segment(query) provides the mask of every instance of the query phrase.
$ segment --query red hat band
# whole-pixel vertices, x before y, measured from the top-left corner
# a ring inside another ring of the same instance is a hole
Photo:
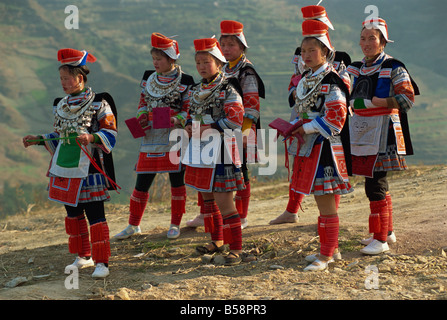
[[[167,37],[160,33],[152,33],[151,38],[151,43],[152,47],[159,49],[166,53],[169,57],[175,60],[179,58],[180,54],[178,45],[177,41]]]
[[[375,19],[365,20],[362,24],[362,26],[366,28],[370,28],[377,29],[381,32],[387,42],[395,42],[391,40],[390,41],[388,34],[388,30],[387,25],[385,20],[381,18],[373,18]]]
[[[328,47],[331,51],[334,50],[330,41],[330,40],[328,32],[328,26],[324,23],[320,21],[316,20],[305,20],[302,24],[302,33],[305,38],[308,37],[314,37],[316,38]]]
[[[78,66],[82,66],[86,64],[86,62],[88,62],[92,63],[96,61],[96,57],[84,50],[82,51],[70,48],[59,49],[57,56],[58,60],[59,61],[64,65]]]
[[[243,30],[243,24],[237,21],[231,20],[223,20],[220,25],[221,31],[221,35],[233,35],[235,36],[241,41],[244,46],[248,48],[247,42],[244,35]]]
[[[328,17],[325,8],[322,6],[316,5],[312,5],[310,6],[302,7],[301,9],[303,16],[305,20],[313,19],[314,20],[318,20],[326,24],[330,29],[334,30],[333,26]]]
[[[207,52],[211,54],[223,62],[226,62],[226,60],[222,53],[221,48],[217,39],[213,38],[204,38],[202,39],[198,39],[194,40],[194,45],[196,53],[197,52]]]

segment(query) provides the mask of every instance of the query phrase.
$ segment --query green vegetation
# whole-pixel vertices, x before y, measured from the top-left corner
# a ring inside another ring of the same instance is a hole
[[[31,166],[34,170],[33,176],[41,175],[40,183],[45,183],[48,158],[46,151],[18,150],[22,135],[44,133],[52,130],[52,103],[54,98],[63,95],[58,79],[56,53],[60,48],[69,47],[88,50],[97,56],[98,62],[90,66],[89,84],[98,92],[106,91],[112,93],[118,108],[120,133],[114,155],[119,185],[123,188],[122,199],[133,190],[135,176],[132,171],[137,158],[139,141],[132,139],[123,121],[134,115],[139,98],[139,83],[144,70],[152,68],[150,49],[150,33],[159,32],[169,36],[175,35],[180,47],[182,69],[199,80],[194,63],[193,39],[220,35],[219,22],[227,18],[244,22],[246,38],[249,44],[248,57],[254,63],[266,86],[266,99],[261,102],[263,128],[276,117],[289,118],[290,112],[287,101],[287,88],[293,68],[291,62],[293,53],[300,40],[301,6],[310,5],[310,1],[282,0],[277,1],[259,0],[169,0],[98,0],[69,2],[79,7],[79,30],[67,30],[64,26],[66,3],[54,0],[7,0],[0,3],[0,109],[1,131],[8,141],[0,143],[0,167],[14,169],[14,179],[9,182],[13,188],[28,182]],[[409,117],[416,155],[407,159],[409,163],[442,164],[447,157],[447,149],[441,147],[447,136],[447,109],[442,108],[447,101],[443,84],[446,80],[447,64],[442,56],[447,45],[440,30],[447,3],[439,0],[418,1],[414,0],[376,1],[354,0],[323,1],[335,30],[330,32],[333,45],[339,50],[348,52],[354,61],[362,58],[358,43],[361,22],[366,16],[365,5],[374,4],[389,24],[390,36],[396,42],[387,46],[388,53],[405,62],[413,77],[420,86],[422,93]],[[273,177],[262,177],[267,181],[287,178],[287,171],[283,166],[284,162],[278,159],[278,173]],[[279,155],[284,155],[282,144],[278,142]],[[1,175],[0,185],[8,178]]]

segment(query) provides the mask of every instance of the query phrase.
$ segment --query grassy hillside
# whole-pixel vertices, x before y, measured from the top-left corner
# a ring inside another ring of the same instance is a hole
[[[97,56],[98,62],[91,65],[90,85],[98,92],[109,91],[118,105],[120,136],[114,153],[119,181],[125,199],[133,186],[135,177],[132,170],[137,154],[138,142],[132,139],[123,121],[134,115],[139,93],[139,82],[144,71],[152,67],[150,53],[150,33],[155,32],[177,36],[181,52],[180,63],[184,71],[199,81],[194,64],[193,39],[202,37],[219,36],[219,22],[224,19],[234,19],[244,23],[249,46],[248,54],[266,84],[267,98],[262,103],[262,121],[264,128],[277,115],[288,119],[287,87],[292,69],[291,60],[294,50],[300,41],[301,7],[318,1],[290,0],[273,1],[265,0],[224,0],[220,1],[198,0],[111,0],[71,1],[79,10],[79,30],[67,30],[64,26],[66,2],[52,0],[3,0],[0,4],[0,131],[3,137],[0,141],[0,193],[4,181],[9,181],[9,185],[46,182],[44,175],[50,157],[42,150],[23,149],[20,138],[26,134],[48,132],[52,126],[51,109],[53,98],[63,95],[58,79],[56,54],[58,49],[68,47],[88,50]],[[396,42],[387,46],[388,53],[405,62],[423,92],[410,116],[416,155],[408,159],[410,163],[445,164],[447,150],[441,144],[447,137],[447,112],[443,106],[446,102],[444,84],[446,80],[446,61],[440,56],[447,50],[441,31],[442,14],[447,8],[445,1],[387,0],[374,1],[356,0],[323,1],[336,30],[331,32],[331,39],[337,49],[349,52],[354,60],[362,58],[358,43],[361,22],[368,15],[364,13],[365,5],[375,4],[389,25],[390,37]],[[279,159],[278,166],[282,167],[283,161]],[[285,170],[281,168],[280,172],[284,176]]]

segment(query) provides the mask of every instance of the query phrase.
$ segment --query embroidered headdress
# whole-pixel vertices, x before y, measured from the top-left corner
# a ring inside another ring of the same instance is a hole
[[[334,30],[334,28],[331,22],[328,17],[325,8],[322,6],[316,5],[312,5],[310,6],[302,7],[301,10],[303,15],[303,19],[306,20],[316,20],[320,21],[324,23],[332,30]]]
[[[63,65],[78,66],[82,66],[86,64],[86,62],[88,62],[92,63],[96,61],[96,57],[84,50],[80,51],[75,49],[68,48],[64,48],[59,50],[57,55],[58,59]]]
[[[151,38],[151,43],[152,47],[162,50],[165,53],[171,58],[175,60],[179,58],[180,54],[178,45],[177,41],[165,36],[160,33],[152,33]]]
[[[243,24],[239,22],[231,20],[225,20],[221,22],[220,26],[221,30],[221,34],[222,36],[227,35],[233,35],[237,37],[246,48],[249,48],[246,41],[243,31]]]
[[[371,28],[379,30],[381,32],[387,43],[391,42],[395,42],[394,41],[389,39],[387,25],[384,19],[380,18],[375,18],[373,19],[365,20],[362,25],[366,28],[371,29]]]
[[[194,40],[194,45],[196,53],[197,52],[207,52],[209,53],[224,63],[226,63],[226,59],[222,53],[220,45],[216,38],[204,38],[202,39],[198,39]]]
[[[310,37],[314,37],[323,43],[330,51],[334,51],[334,49],[332,45],[331,44],[328,32],[328,26],[324,23],[320,21],[316,20],[305,20],[302,24],[302,33],[304,38]]]

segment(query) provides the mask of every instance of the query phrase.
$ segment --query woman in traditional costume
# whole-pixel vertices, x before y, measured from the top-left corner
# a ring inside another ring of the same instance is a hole
[[[186,128],[192,137],[182,162],[186,163],[185,184],[200,192],[203,199],[203,206],[205,231],[211,233],[211,243],[195,248],[201,254],[210,254],[224,251],[224,244],[228,243],[230,252],[226,257],[226,266],[241,263],[242,239],[241,221],[233,200],[233,192],[244,188],[244,181],[241,169],[241,164],[235,143],[235,135],[233,131],[242,127],[244,113],[241,92],[238,82],[235,78],[226,76],[222,71],[222,67],[226,60],[221,51],[218,41],[214,38],[194,39],[196,65],[198,73],[202,76],[202,81],[189,91],[190,101],[189,118]]]
[[[313,20],[307,20],[302,23],[303,40],[301,46],[301,56],[308,70],[304,73],[296,88],[295,107],[299,120],[304,124],[294,131],[303,137],[305,142],[301,145],[294,160],[293,171],[290,188],[293,192],[306,195],[313,193],[320,213],[318,220],[318,230],[321,245],[319,254],[306,257],[306,261],[313,261],[303,270],[310,271],[326,269],[329,263],[334,261],[333,255],[338,243],[339,220],[336,206],[335,195],[350,193],[352,189],[348,181],[348,170],[345,159],[345,153],[341,133],[345,123],[347,114],[347,103],[348,89],[330,62],[333,58],[334,50],[330,42],[327,25],[321,21]],[[349,146],[349,141],[345,141],[345,146]]]
[[[85,62],[95,62],[96,58],[87,52],[68,48],[58,50],[58,60],[63,64],[59,68],[61,84],[67,96],[55,100],[53,111],[55,117],[53,133],[36,136],[29,135],[23,138],[24,147],[37,144],[42,145],[53,155],[48,174],[50,179],[49,188],[49,199],[64,204],[67,214],[65,221],[66,231],[69,236],[69,252],[78,255],[72,265],[78,268],[82,268],[97,265],[92,275],[95,278],[102,278],[109,275],[108,263],[110,254],[109,231],[105,215],[104,202],[111,198],[107,190],[111,187],[115,188],[113,163],[111,152],[116,143],[117,129],[116,110],[112,97],[106,93],[95,93],[90,87],[86,86],[88,70]],[[90,247],[89,232],[85,216],[87,217],[90,227],[91,245]]]
[[[393,231],[392,202],[387,180],[387,172],[405,170],[407,166],[404,156],[413,154],[408,125],[407,113],[413,106],[415,94],[419,94],[417,86],[412,80],[403,63],[386,54],[384,50],[386,44],[392,42],[388,37],[388,30],[385,20],[378,18],[364,21],[360,39],[360,46],[365,56],[362,61],[352,63],[347,70],[354,78],[352,91],[350,99],[350,106],[354,112],[350,125],[352,164],[353,174],[365,176],[365,191],[370,203],[369,231],[374,234],[370,238],[360,241],[367,246],[360,251],[365,254],[375,255],[389,250],[388,242],[392,243],[397,240]]]
[[[297,46],[291,63],[295,66],[295,71],[291,78],[288,89],[289,95],[289,104],[292,109],[290,119],[290,121],[294,121],[297,115],[295,110],[293,107],[295,104],[295,99],[296,87],[303,74],[307,68],[301,56],[301,48]],[[289,187],[289,196],[287,206],[283,213],[269,222],[269,224],[298,223],[299,219],[299,216],[298,212],[305,195],[294,193]],[[333,66],[347,86],[350,90],[350,77],[346,70],[347,66],[351,65],[351,57],[345,52],[336,50],[332,64]],[[323,22],[332,30],[335,30],[327,15],[325,8],[319,5],[312,5],[310,6],[302,7],[301,10],[304,20],[317,20]],[[288,148],[286,145],[286,158],[289,155],[295,157],[297,152],[298,141],[296,137],[290,137],[290,142]],[[340,200],[340,195],[335,195],[337,207]],[[336,257],[339,257],[338,252]]]
[[[130,199],[130,213],[128,226],[113,238],[124,239],[141,232],[140,223],[149,198],[149,190],[155,178],[157,173],[169,173],[171,188],[171,224],[166,236],[170,239],[178,238],[180,234],[180,225],[182,217],[185,212],[186,192],[184,181],[184,168],[181,163],[179,151],[172,151],[175,142],[168,140],[172,129],[182,128],[185,123],[189,106],[188,91],[193,82],[193,78],[182,71],[180,66],[176,62],[180,55],[177,41],[169,38],[159,33],[152,33],[151,38],[152,49],[151,53],[155,70],[145,71],[140,85],[142,89],[136,117],[143,128],[151,128],[146,130],[146,135],[142,138],[138,161],[135,169],[137,176],[135,187]],[[167,119],[164,124],[162,119]]]
[[[256,159],[256,137],[257,129],[260,129],[260,98],[265,98],[265,90],[264,85],[254,66],[248,59],[246,55],[246,49],[249,48],[243,31],[243,24],[239,22],[231,20],[225,20],[220,23],[221,33],[221,37],[219,41],[224,57],[228,62],[224,65],[223,70],[227,77],[235,77],[239,81],[243,92],[244,116],[244,120],[242,128],[243,138],[243,154],[242,169],[245,185],[245,189],[236,191],[235,200],[236,207],[240,215],[242,228],[248,227],[248,221],[247,217],[251,193],[251,188],[247,163],[247,157],[249,157],[252,164]],[[203,225],[203,214],[199,214],[196,218],[187,222],[188,226],[195,227]],[[252,146],[250,155],[247,154],[247,139]]]

